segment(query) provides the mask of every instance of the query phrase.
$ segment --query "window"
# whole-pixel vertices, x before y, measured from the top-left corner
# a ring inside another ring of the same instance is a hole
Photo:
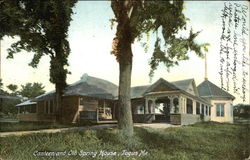
[[[25,111],[25,106],[21,106],[20,109],[20,113],[24,113]]]
[[[50,103],[49,112],[52,113],[54,112],[54,106],[53,102],[55,101],[51,100],[50,99]]]
[[[139,107],[138,114],[143,114],[144,112],[144,105],[140,105]]]
[[[208,115],[208,107],[207,104],[205,108],[206,110],[205,116],[206,115]]]
[[[187,105],[186,103],[187,110],[188,115],[189,114],[193,114],[193,101],[191,99],[187,99]]]
[[[224,117],[224,104],[216,104],[216,116],[219,117]]]
[[[196,114],[200,114],[200,103],[198,102],[196,102]]]
[[[48,115],[49,111],[49,101],[45,101],[45,113],[47,113]]]
[[[211,116],[211,107],[209,107],[209,116]]]
[[[31,108],[30,114],[31,113],[36,113],[36,105],[32,105]]]
[[[202,110],[201,114],[205,115],[204,114],[205,108],[204,109],[204,104],[202,104]]]
[[[173,102],[174,108],[174,113],[178,113],[179,111],[179,99],[178,98],[174,98]]]
[[[140,107],[140,112],[143,112],[144,110],[144,106],[142,104]]]
[[[31,106],[27,105],[25,107],[25,112],[26,114],[30,113],[30,107]]]
[[[103,108],[104,108],[105,103],[104,100],[98,100],[98,107]],[[84,106],[86,106],[90,104],[87,102],[82,104],[84,104]],[[105,107],[106,107],[106,106],[105,105]]]
[[[44,113],[49,114],[51,114],[55,112],[55,110],[56,104],[54,100],[47,100],[49,101],[45,101],[44,104]]]

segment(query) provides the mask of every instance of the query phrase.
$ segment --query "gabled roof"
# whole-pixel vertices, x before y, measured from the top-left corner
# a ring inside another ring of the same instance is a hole
[[[162,83],[163,84],[169,87],[169,89],[174,90],[181,90],[179,88],[169,82],[162,78],[161,78],[149,87],[147,88],[144,94],[151,92],[160,84]]]
[[[103,98],[112,99],[118,95],[118,87],[114,84],[108,81],[101,79],[89,76],[86,74],[85,74],[80,78],[82,79],[68,86],[65,90],[63,96],[69,96],[73,95],[84,96],[89,96],[99,98]],[[36,98],[35,100],[38,101],[46,99],[50,99],[55,98],[55,91],[54,91],[47,93],[37,97]]]
[[[227,92],[223,90],[211,82],[207,80],[206,80],[202,82],[197,88],[200,96],[204,98],[224,98],[235,99],[235,97]]]
[[[195,86],[194,79],[189,79],[177,81],[171,82],[169,82],[162,78],[161,78],[153,84],[151,85],[140,86],[132,87],[131,90],[131,98],[139,98],[143,97],[145,93],[147,93],[151,91],[161,83],[165,84],[169,86],[174,90],[182,90],[188,92],[190,91],[188,91],[190,84],[194,83]],[[197,90],[198,89],[194,88],[196,91],[197,93]]]
[[[151,85],[143,86],[139,86],[131,88],[131,98],[140,98],[144,96],[146,94],[154,91],[159,86],[161,87],[157,89],[164,89],[161,91],[165,91],[163,86],[161,86],[159,85],[163,84],[168,88],[164,88],[170,91],[179,91],[196,99],[200,100],[200,101],[205,103],[209,103],[207,100],[199,96],[198,93],[194,80],[195,79],[190,79],[179,81],[173,82],[169,82],[162,78],[161,78],[153,84]],[[188,90],[190,85],[194,85],[193,87],[196,94],[190,93]]]

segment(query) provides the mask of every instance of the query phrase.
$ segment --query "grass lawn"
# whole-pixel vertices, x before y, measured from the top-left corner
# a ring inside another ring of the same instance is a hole
[[[98,159],[119,160],[123,159],[140,160],[209,160],[239,160],[244,159],[250,155],[250,145],[249,147],[250,134],[249,125],[223,124],[211,122],[206,122],[193,125],[173,128],[161,129],[153,129],[135,128],[135,134],[133,138],[128,138],[122,139],[119,135],[117,129],[111,129],[89,130],[81,132],[48,134],[43,134],[15,137],[8,137],[0,138],[0,159],[7,160],[19,160],[52,159],[73,160]],[[47,157],[37,156],[45,153],[44,151],[53,156]],[[72,155],[64,156],[68,154]]]
[[[0,132],[4,132],[19,131],[26,131],[35,130],[44,129],[61,128],[76,127],[80,125],[78,124],[71,124],[67,125],[54,123],[38,122],[18,122],[16,123],[0,122]]]

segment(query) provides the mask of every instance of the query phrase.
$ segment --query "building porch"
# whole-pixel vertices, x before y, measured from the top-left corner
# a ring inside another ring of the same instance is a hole
[[[133,118],[134,122],[148,123],[157,122],[164,122],[172,124],[182,124],[182,125],[195,123],[201,121],[205,121],[210,120],[210,116],[211,110],[209,104],[199,99],[194,96],[185,95],[179,91],[164,91],[151,93],[146,94],[143,98],[132,100],[132,104]]]

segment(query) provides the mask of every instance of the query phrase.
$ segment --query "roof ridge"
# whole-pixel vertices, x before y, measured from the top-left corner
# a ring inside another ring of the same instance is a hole
[[[171,81],[171,83],[179,82],[184,81],[194,80],[194,78],[189,78],[191,79],[186,79],[174,81]]]
[[[141,87],[152,86],[150,84],[146,85],[136,86],[130,87],[133,88],[137,87]]]
[[[117,85],[112,82],[109,81],[104,79],[91,76],[89,76],[87,77],[93,78],[99,80],[104,81],[113,85],[117,87],[119,87]]]

